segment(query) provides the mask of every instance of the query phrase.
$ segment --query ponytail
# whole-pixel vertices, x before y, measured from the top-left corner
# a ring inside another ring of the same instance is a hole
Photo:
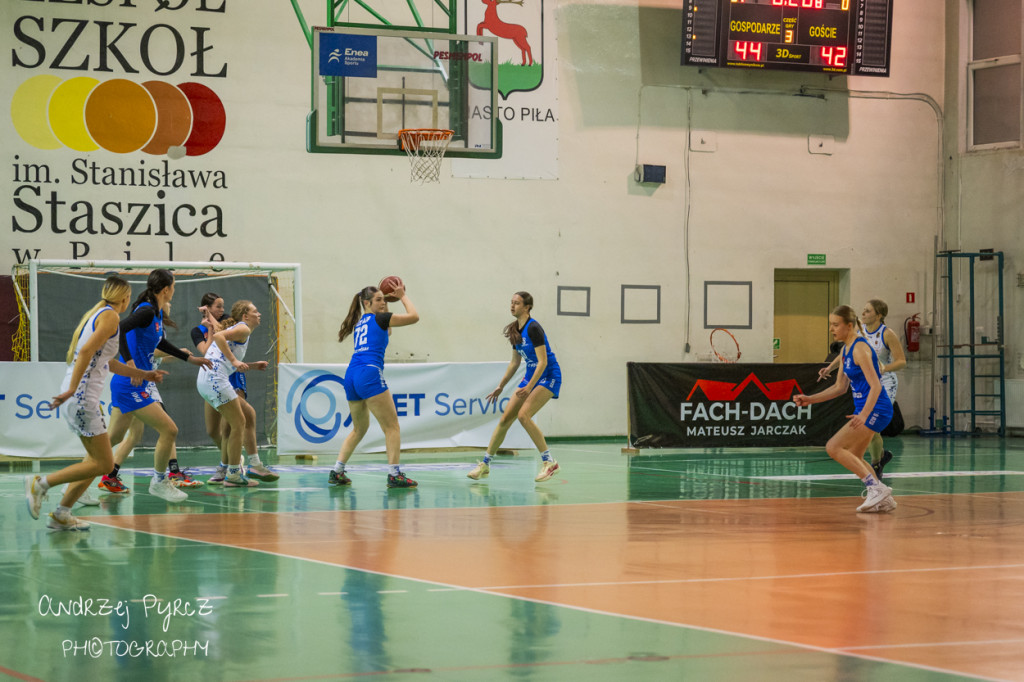
[[[862,328],[858,315],[849,305],[840,305],[833,310],[831,314],[841,318],[847,324],[854,325],[859,332]]]
[[[514,320],[503,329],[503,335],[511,341],[512,345],[516,346],[522,343],[522,336],[521,331],[518,326],[518,320]],[[525,291],[521,291],[514,294],[522,299],[524,305],[532,311],[534,303],[532,295]]]
[[[101,296],[101,300],[82,316],[72,336],[71,342],[66,355],[66,362],[69,366],[72,363],[79,338],[88,319],[100,309],[121,300],[130,293],[131,288],[129,282],[118,276],[111,276],[105,281]]]
[[[378,290],[375,286],[368,286],[356,293],[352,300],[349,310],[340,327],[338,335],[338,341],[342,342],[346,337],[352,333],[362,314],[363,304],[365,302],[371,301]]]

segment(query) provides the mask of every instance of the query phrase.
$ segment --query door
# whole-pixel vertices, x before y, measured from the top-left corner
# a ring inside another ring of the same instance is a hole
[[[832,339],[828,327],[828,317],[832,309],[837,305],[839,276],[836,271],[789,271],[777,270],[776,274],[774,298],[774,338],[778,340],[778,348],[774,350],[774,361],[780,363],[813,363],[824,362]]]

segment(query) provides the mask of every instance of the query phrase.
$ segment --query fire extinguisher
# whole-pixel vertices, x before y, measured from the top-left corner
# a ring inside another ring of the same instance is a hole
[[[905,334],[907,349],[910,352],[917,352],[920,348],[920,323],[917,318],[920,314],[916,314],[905,321]]]

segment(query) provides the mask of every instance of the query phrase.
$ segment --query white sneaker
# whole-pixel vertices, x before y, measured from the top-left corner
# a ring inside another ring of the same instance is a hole
[[[468,478],[475,480],[489,476],[489,465],[481,460],[475,468],[470,471],[467,475]]]
[[[89,530],[91,524],[85,521],[78,519],[69,513],[63,515],[59,515],[55,513],[50,513],[46,528],[59,531],[80,531]]]
[[[887,498],[892,501],[891,488],[881,483],[876,483],[875,485],[867,486],[862,494],[866,500],[857,508],[856,512],[869,512],[888,511],[892,509],[879,509],[878,507],[884,502],[884,506],[888,506]]]
[[[38,519],[41,507],[42,501],[46,496],[46,493],[41,490],[39,483],[41,476],[37,475],[28,475],[25,480],[25,494],[29,513],[33,519]]]
[[[175,487],[167,477],[158,480],[155,475],[151,480],[149,487],[150,494],[170,502],[180,502],[185,500],[189,497],[185,492]]]
[[[897,503],[891,494],[884,499],[871,511],[876,512],[889,512],[895,510],[897,507]]]
[[[86,506],[99,506],[100,502],[97,498],[93,497],[90,490],[88,489],[78,498],[77,503]],[[62,490],[62,497],[67,491],[71,484],[66,484]]]

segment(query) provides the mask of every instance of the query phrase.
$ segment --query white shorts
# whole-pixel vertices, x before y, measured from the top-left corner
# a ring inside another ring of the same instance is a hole
[[[238,398],[236,390],[230,383],[229,379],[220,374],[201,369],[198,374],[196,383],[198,392],[210,405],[216,409]]]
[[[65,421],[73,432],[82,437],[93,437],[104,434],[107,430],[102,409],[98,403],[80,403],[73,397],[61,407]]]
[[[894,372],[888,372],[881,375],[881,383],[889,398],[891,403],[895,404],[898,385],[898,378]]]

